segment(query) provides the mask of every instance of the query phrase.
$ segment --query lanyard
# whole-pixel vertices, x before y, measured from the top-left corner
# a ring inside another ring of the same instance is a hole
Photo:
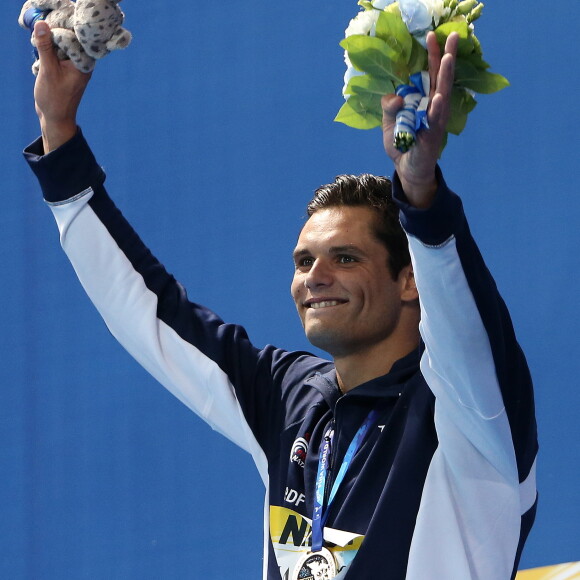
[[[333,485],[326,505],[324,505],[324,495],[329,468],[334,430],[329,428],[324,437],[324,444],[320,453],[316,483],[312,524],[312,551],[316,552],[321,550],[323,546],[323,531],[330,507],[351,463],[354,456],[361,446],[369,429],[375,422],[378,416],[378,412],[375,408],[369,414],[355,435],[348,448],[339,471]]]

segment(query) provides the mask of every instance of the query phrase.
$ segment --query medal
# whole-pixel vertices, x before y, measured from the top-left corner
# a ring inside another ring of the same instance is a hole
[[[337,572],[337,566],[333,555],[327,548],[323,548],[319,551],[315,552],[310,552],[302,556],[298,561],[294,569],[292,580],[330,580],[336,576]]]

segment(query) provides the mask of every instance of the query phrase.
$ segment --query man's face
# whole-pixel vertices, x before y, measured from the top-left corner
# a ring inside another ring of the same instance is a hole
[[[390,337],[398,322],[402,304],[401,295],[403,286],[401,279],[394,281],[388,266],[388,253],[384,245],[375,238],[372,227],[378,216],[368,207],[332,207],[315,212],[306,223],[300,234],[294,254],[295,270],[291,291],[307,337],[312,344],[337,357],[360,352],[377,345]]]

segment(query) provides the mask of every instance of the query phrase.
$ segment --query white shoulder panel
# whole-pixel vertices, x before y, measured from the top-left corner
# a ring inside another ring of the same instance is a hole
[[[244,417],[229,379],[219,366],[191,344],[181,339],[175,331],[157,318],[157,296],[147,288],[141,275],[135,271],[127,258],[88,204],[93,192],[88,190],[68,203],[50,205],[60,230],[61,242],[86,292],[102,316],[111,332],[130,354],[167,389],[211,426],[251,454],[265,483],[267,479],[266,458]]]
[[[439,443],[428,472],[410,552],[407,580],[443,579],[448,580],[505,580],[510,578],[519,539],[522,510],[517,468],[510,428],[497,379],[489,341],[460,262],[454,237],[438,248],[428,247],[410,236],[413,264],[421,301],[421,332],[426,348],[421,363],[421,370],[435,397],[435,422]]]

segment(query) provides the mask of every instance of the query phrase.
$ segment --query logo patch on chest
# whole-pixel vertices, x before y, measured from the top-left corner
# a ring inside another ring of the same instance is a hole
[[[306,434],[305,437],[300,437],[295,440],[292,446],[290,454],[290,461],[296,463],[301,467],[304,468],[309,445],[309,434]]]

